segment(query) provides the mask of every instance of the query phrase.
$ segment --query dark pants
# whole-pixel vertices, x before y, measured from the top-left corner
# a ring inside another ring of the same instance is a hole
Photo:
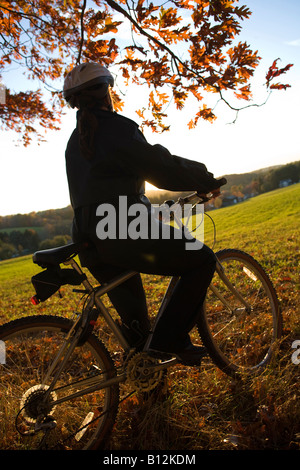
[[[200,249],[194,250],[186,250],[186,243],[193,243],[178,235],[178,229],[172,228],[169,239],[165,239],[162,235],[165,226],[155,219],[155,223],[159,224],[161,231],[159,239],[110,239],[100,240],[96,234],[97,221],[95,208],[90,207],[77,210],[73,228],[73,241],[88,240],[93,243],[93,247],[81,254],[80,258],[82,265],[87,267],[95,278],[101,283],[107,282],[117,275],[127,270],[133,270],[138,273],[154,274],[179,277],[175,290],[163,314],[157,323],[151,344],[152,348],[178,351],[190,342],[188,333],[196,323],[197,315],[201,309],[205,298],[207,289],[215,272],[216,260],[213,251],[205,245]],[[133,321],[138,322],[140,329],[147,336],[150,326],[145,295],[140,275],[138,274],[109,293],[110,299],[124,323],[130,327]]]

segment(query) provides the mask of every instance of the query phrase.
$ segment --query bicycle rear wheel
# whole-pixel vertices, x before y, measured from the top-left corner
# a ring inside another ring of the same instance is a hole
[[[220,273],[216,272],[206,298],[205,306],[197,324],[200,336],[215,364],[228,375],[235,375],[242,372],[251,373],[260,371],[271,361],[276,341],[281,335],[282,323],[279,305],[275,290],[268,276],[260,264],[249,255],[239,250],[228,249],[220,251],[216,255],[221,264],[226,277],[234,287],[242,295],[243,301],[226,285]]]
[[[10,449],[14,450],[43,448],[54,449],[94,449],[105,443],[115,421],[119,400],[119,389],[118,384],[53,405],[55,401],[82,390],[83,380],[89,380],[90,384],[116,376],[114,365],[105,347],[94,335],[90,335],[83,346],[75,348],[65,368],[60,375],[58,381],[45,404],[43,400],[56,370],[45,384],[44,379],[51,363],[56,356],[72,325],[71,321],[60,317],[39,315],[15,320],[0,327],[0,338],[5,344],[5,363],[0,365],[0,414],[1,420],[0,435],[1,449]],[[39,423],[41,414],[48,417],[44,422]],[[48,430],[45,435],[45,426]]]

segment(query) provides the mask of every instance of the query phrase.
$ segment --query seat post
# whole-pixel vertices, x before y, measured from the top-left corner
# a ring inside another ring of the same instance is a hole
[[[62,263],[65,265],[69,265],[76,271],[81,275],[83,275],[84,274],[81,268],[74,258],[72,258]],[[87,278],[82,282],[88,292],[92,292],[94,290]]]

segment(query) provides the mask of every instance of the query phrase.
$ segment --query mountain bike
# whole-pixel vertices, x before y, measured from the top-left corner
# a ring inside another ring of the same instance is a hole
[[[33,256],[33,261],[44,269],[31,279],[39,296],[33,296],[34,304],[47,299],[64,284],[72,284],[74,293],[80,295],[80,311],[71,319],[59,316],[37,315],[21,318],[0,326],[0,339],[5,345],[5,363],[0,365],[1,419],[0,444],[2,449],[95,449],[105,447],[117,417],[120,396],[119,392],[121,384],[126,384],[128,390],[148,393],[156,388],[168,368],[176,365],[179,360],[175,357],[161,359],[152,356],[147,350],[152,333],[142,349],[131,344],[122,325],[114,318],[103,300],[105,294],[137,273],[131,271],[126,272],[106,284],[94,287],[75,258],[86,245],[82,243],[74,243],[65,246],[36,252]],[[252,374],[261,372],[273,357],[277,340],[281,336],[282,321],[276,293],[269,277],[261,265],[248,254],[237,249],[225,249],[216,253],[217,267],[207,295],[204,308],[198,313],[197,330],[203,344],[203,348],[216,366],[229,375]],[[177,201],[179,208],[188,203],[195,205],[209,200],[211,195],[202,196],[194,193]],[[177,278],[171,278],[160,307],[157,319],[161,315],[176,285]],[[109,350],[112,336],[122,352],[115,357]]]

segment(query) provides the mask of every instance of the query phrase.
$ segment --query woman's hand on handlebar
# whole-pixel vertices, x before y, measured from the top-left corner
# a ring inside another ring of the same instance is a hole
[[[210,193],[203,194],[205,193],[197,193],[199,197],[203,198],[205,200],[213,199],[219,196],[220,196],[221,192],[220,190],[221,186],[225,185],[227,182],[226,178],[222,178],[218,180],[217,180],[219,184],[219,187],[215,188],[208,192]]]
[[[227,179],[224,177],[221,178],[217,180],[219,184],[219,187],[223,186],[227,184]]]
[[[212,194],[211,199],[217,198],[216,197],[220,196],[221,192],[220,193],[220,188],[216,188],[218,189],[215,189],[211,191],[210,192],[211,196]]]

